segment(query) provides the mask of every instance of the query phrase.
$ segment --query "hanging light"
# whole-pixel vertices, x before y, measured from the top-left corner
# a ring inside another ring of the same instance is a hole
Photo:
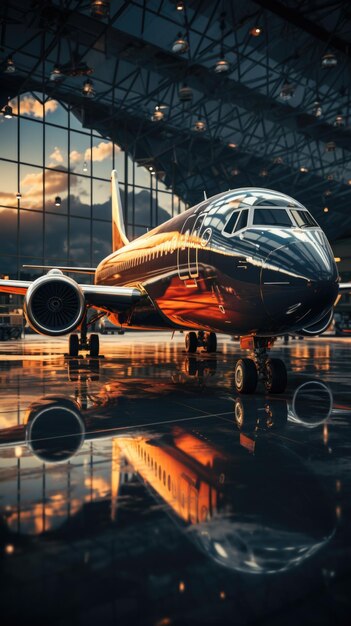
[[[22,196],[20,192],[18,191],[16,194],[17,201],[18,200],[20,200]]]
[[[7,59],[6,64],[5,73],[10,74],[14,73],[16,71],[16,67],[14,62],[12,56],[9,56]]]
[[[55,65],[51,71],[50,74],[50,80],[52,81],[56,81],[61,80],[64,76],[59,65]]]
[[[344,125],[344,118],[341,112],[339,112],[336,117],[335,119],[334,126],[339,127],[345,126]]]
[[[333,141],[331,141],[326,143],[325,148],[326,152],[334,152],[336,148],[336,143]]]
[[[238,147],[236,143],[232,142],[229,142],[228,145],[228,147],[232,149],[236,149]]]
[[[164,114],[159,105],[156,105],[151,117],[151,120],[154,122],[158,122],[163,120],[164,116]]]
[[[325,212],[323,213],[327,213],[329,210],[329,208],[328,207],[324,207],[323,211]]]
[[[60,196],[56,196],[55,199],[55,205],[56,207],[60,207],[61,205],[61,198]]]
[[[8,104],[4,107],[3,112],[3,114],[6,119],[11,119],[13,116],[13,110],[11,105],[9,104]]]
[[[206,129],[206,123],[199,117],[197,121],[195,123],[193,127],[193,130],[197,132],[204,132]]]
[[[277,165],[283,164],[283,158],[279,156],[274,158],[273,163]]]
[[[185,102],[189,102],[192,100],[193,96],[193,92],[191,88],[185,83],[184,83],[179,90],[178,94],[179,96],[180,101]]]
[[[224,42],[225,18],[225,12],[222,12],[220,22],[220,32],[221,32],[220,36],[221,46],[220,53],[220,57],[217,61],[214,68],[214,72],[217,74],[221,74],[226,73],[230,70],[230,65],[229,60],[225,59],[223,42]]]
[[[309,170],[307,166],[302,165],[299,169],[301,173],[308,173]]]
[[[280,93],[280,98],[285,101],[289,100],[293,97],[295,93],[295,89],[293,85],[286,80],[285,80],[282,86]]]
[[[179,32],[177,36],[177,38],[174,42],[172,46],[172,52],[176,53],[177,54],[182,54],[188,51],[189,47],[189,45],[186,39],[181,36],[183,35]]]
[[[217,74],[228,73],[230,69],[230,64],[228,60],[224,58],[223,53],[222,51],[221,53],[221,57],[216,63],[214,68],[214,72]]]
[[[316,100],[313,105],[312,114],[317,118],[322,116],[322,108],[320,102],[317,100]]]
[[[257,37],[261,35],[262,31],[261,27],[255,26],[249,30],[249,34],[255,37]]]
[[[99,18],[104,17],[109,15],[110,4],[110,0],[91,0],[90,6],[91,16]]]
[[[235,169],[234,167],[231,171],[231,175],[234,176],[240,175],[239,174],[239,169],[235,167]]]
[[[89,78],[83,83],[82,92],[82,93],[85,97],[90,98],[94,98],[96,93],[93,84],[93,83]]]
[[[328,69],[333,68],[337,66],[338,62],[337,58],[335,54],[331,52],[328,52],[323,55],[321,62],[321,67],[324,69]]]
[[[88,162],[84,161],[83,166],[83,172],[87,172],[88,170],[87,163]]]
[[[184,2],[182,1],[178,1],[176,4],[176,10],[180,12],[184,10],[185,9]]]
[[[328,189],[324,191],[324,196],[327,197],[331,196],[332,194],[331,190],[329,189]]]
[[[267,177],[268,175],[268,170],[266,168],[262,168],[259,173],[260,176],[263,177]]]
[[[327,180],[329,181],[333,181],[334,179],[334,175],[332,174],[328,174],[327,176]]]

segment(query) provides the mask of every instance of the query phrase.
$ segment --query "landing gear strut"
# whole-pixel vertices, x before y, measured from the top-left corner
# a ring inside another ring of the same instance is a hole
[[[95,358],[99,357],[99,335],[94,333],[90,335],[89,340],[87,334],[87,320],[85,315],[81,327],[80,337],[75,333],[70,335],[69,340],[69,357],[77,357],[80,350],[88,350],[90,357]]]
[[[280,393],[284,392],[287,385],[287,372],[284,362],[280,359],[275,358],[271,359],[268,357],[269,351],[273,344],[274,340],[270,338],[266,338],[251,336],[241,338],[241,348],[250,349],[252,353],[252,357],[239,359],[236,364],[234,377],[236,390],[240,393],[245,394],[251,394],[255,392],[259,378],[263,383],[267,393]]]
[[[187,353],[196,353],[198,347],[203,347],[207,353],[215,353],[217,349],[217,340],[216,333],[212,332],[199,331],[197,332],[191,331],[185,334],[185,348]]]

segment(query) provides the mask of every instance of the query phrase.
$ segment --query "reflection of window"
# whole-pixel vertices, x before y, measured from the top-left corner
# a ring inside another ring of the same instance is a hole
[[[255,209],[253,221],[253,225],[259,225],[282,226],[291,227],[292,225],[290,217],[285,209],[275,209],[263,208],[261,209]]]
[[[91,173],[91,160],[90,139],[90,135],[79,133],[71,130],[70,135],[70,169],[76,173],[90,175]],[[86,168],[86,172],[82,171]]]
[[[106,181],[93,180],[93,196],[92,200],[93,204],[93,217],[100,219],[111,219],[111,183]],[[123,198],[123,189],[120,184],[120,193]]]
[[[92,160],[93,176],[96,177],[108,179],[111,175],[112,165],[112,143],[99,138],[93,137],[93,145],[91,153]]]
[[[9,120],[1,120],[0,125],[0,156],[9,159],[17,160],[17,119],[13,118]],[[1,177],[2,182],[4,177]]]
[[[0,204],[4,206],[10,206],[17,207],[17,201],[16,197],[17,187],[17,166],[16,164],[3,161],[0,161],[0,179],[1,183],[0,194]],[[0,128],[4,124],[0,124]]]
[[[91,182],[90,178],[71,174],[70,179],[70,211],[71,215],[86,217],[90,217],[91,209]]]
[[[41,168],[24,165],[20,165],[20,178],[21,176],[20,188],[22,196],[21,201],[21,207],[43,211],[43,171]]]

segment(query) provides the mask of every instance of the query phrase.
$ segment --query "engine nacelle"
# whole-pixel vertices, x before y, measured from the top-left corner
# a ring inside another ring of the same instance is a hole
[[[314,336],[319,335],[326,331],[332,321],[334,312],[332,307],[332,309],[319,320],[313,324],[309,326],[298,331],[298,334],[304,336]]]
[[[25,297],[24,306],[24,311],[28,322],[33,329],[42,334],[54,336],[64,335],[76,329],[82,321],[85,311],[85,300],[84,295],[78,284],[72,279],[66,276],[59,270],[51,270],[48,274],[35,280],[28,289]]]

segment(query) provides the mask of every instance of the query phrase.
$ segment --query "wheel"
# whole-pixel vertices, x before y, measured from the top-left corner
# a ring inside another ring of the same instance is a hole
[[[78,334],[71,334],[69,338],[69,356],[73,357],[77,357],[79,352],[79,339]]]
[[[99,338],[98,334],[91,334],[90,336],[89,349],[91,358],[92,357],[98,357],[99,355]]]
[[[217,349],[217,340],[216,333],[212,332],[206,334],[205,344],[206,348],[207,353],[215,353]]]
[[[266,367],[266,371],[265,388],[268,393],[282,393],[285,391],[287,384],[287,372],[286,367],[284,363],[281,359],[274,358],[268,360]]]
[[[195,353],[197,349],[198,345],[198,343],[197,336],[195,332],[191,331],[186,334],[185,340],[185,344],[186,352],[191,353]]]
[[[258,379],[257,371],[256,366],[253,360],[249,358],[244,358],[238,360],[235,367],[235,385],[236,389],[239,393],[248,394],[252,393],[256,390]]]

